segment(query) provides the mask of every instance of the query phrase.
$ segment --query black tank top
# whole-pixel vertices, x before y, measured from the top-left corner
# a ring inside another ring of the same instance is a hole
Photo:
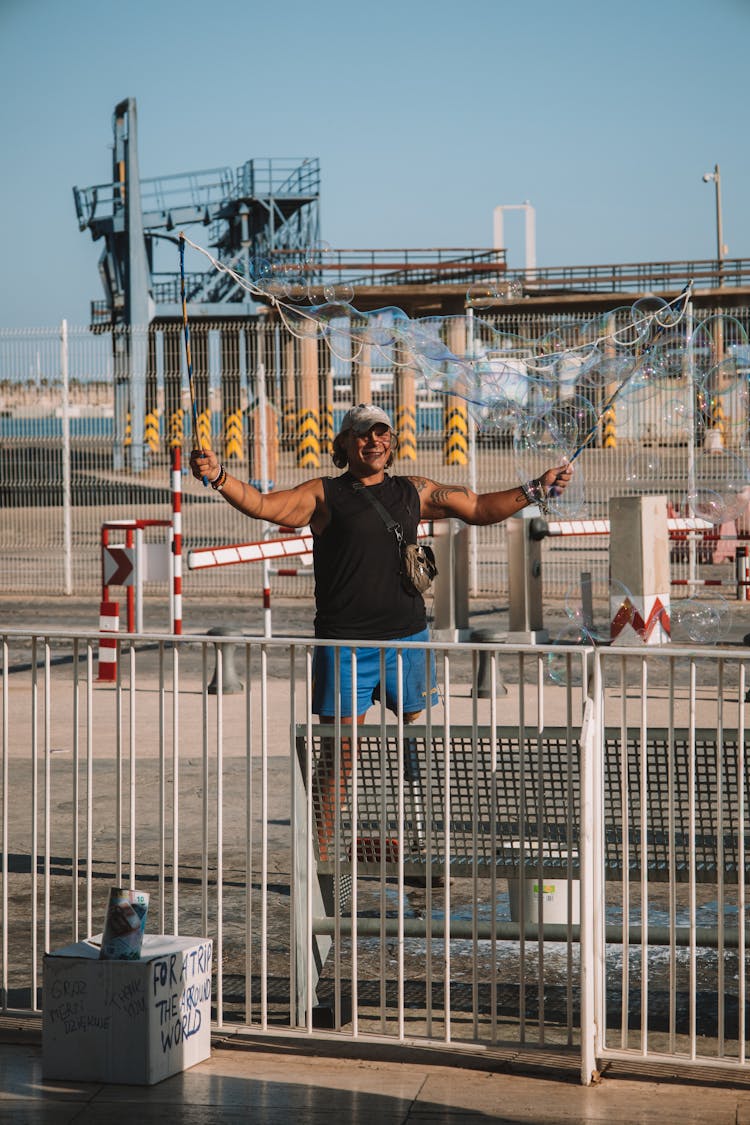
[[[409,595],[401,586],[399,550],[395,535],[388,531],[381,517],[366,498],[353,489],[354,478],[346,473],[340,477],[323,479],[324,495],[331,520],[321,535],[313,535],[316,609],[315,636],[336,639],[384,640],[409,636],[426,628],[426,612],[422,595]],[[415,542],[420,515],[420,503],[416,488],[408,478],[386,476],[382,483],[371,487],[373,493],[393,518],[400,524],[407,542]]]

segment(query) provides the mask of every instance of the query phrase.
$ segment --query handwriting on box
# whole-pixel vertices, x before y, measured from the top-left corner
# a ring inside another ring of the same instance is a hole
[[[201,1005],[210,999],[212,946],[208,944],[199,946],[181,955],[174,954],[154,961],[152,965],[153,993],[152,1001],[158,1015],[163,1053],[199,1032],[202,1022]]]
[[[201,944],[192,949],[154,959],[149,965],[150,982],[147,986],[145,976],[131,977],[121,986],[93,996],[88,993],[88,980],[76,978],[57,979],[52,982],[50,993],[53,1004],[48,1006],[48,1018],[52,1024],[60,1024],[65,1034],[86,1031],[109,1031],[114,1008],[127,1018],[142,1017],[150,1007],[159,1028],[162,1052],[166,1053],[198,1032],[203,1024],[202,1006],[211,1000],[212,944]]]

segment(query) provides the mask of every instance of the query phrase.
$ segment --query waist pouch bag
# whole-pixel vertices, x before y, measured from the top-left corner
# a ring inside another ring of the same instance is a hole
[[[402,584],[408,592],[416,591],[419,595],[428,590],[438,572],[433,551],[428,545],[408,544],[402,541],[400,545],[402,566],[401,571]]]

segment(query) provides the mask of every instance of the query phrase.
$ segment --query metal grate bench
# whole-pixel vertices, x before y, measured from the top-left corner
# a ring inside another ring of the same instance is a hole
[[[399,833],[398,793],[399,747],[396,731],[388,730],[383,746],[380,726],[361,726],[358,739],[357,823],[353,824],[350,799],[340,811],[338,856],[320,860],[319,831],[313,837],[319,873],[348,870],[356,847],[359,875],[393,874],[400,847],[406,875],[424,875],[428,858],[434,874],[448,868],[454,878],[474,874],[517,878],[524,868],[549,874],[578,874],[578,845],[580,826],[580,730],[560,728],[520,732],[518,727],[496,727],[494,749],[490,728],[451,727],[448,752],[442,728],[406,727],[403,742],[403,822]],[[744,846],[741,839],[740,768],[744,768],[745,793],[750,792],[750,754],[741,755],[736,732],[726,731],[718,748],[716,731],[696,730],[691,765],[690,736],[686,729],[649,728],[643,765],[640,730],[629,729],[625,754],[619,728],[605,731],[603,766],[604,806],[604,877],[639,876],[644,857],[650,881],[688,880],[692,864],[697,882],[738,881],[742,849],[750,855],[750,828],[744,823]],[[334,728],[313,726],[313,757],[316,762],[326,746],[333,752]],[[301,766],[305,763],[306,729],[297,728],[297,748]],[[321,801],[313,779],[313,808],[318,819]]]
[[[491,728],[455,726],[446,734],[442,727],[406,726],[401,744],[395,729],[366,724],[358,729],[356,801],[348,783],[334,838],[321,850],[320,792],[314,770],[322,755],[335,752],[335,728],[313,724],[308,758],[308,729],[296,727],[298,811],[308,805],[308,761],[312,761],[311,801],[316,830],[312,832],[314,868],[312,874],[313,992],[335,932],[349,932],[345,916],[354,860],[358,878],[422,877],[427,884],[437,875],[465,878],[577,880],[580,876],[581,745],[599,745],[579,728],[546,728],[543,732],[506,726]],[[737,731],[699,730],[648,728],[644,753],[640,729],[621,730],[612,728],[605,731],[601,766],[603,819],[600,849],[605,880],[647,878],[649,882],[737,883],[748,878],[743,859],[750,854],[750,747],[739,742]],[[300,816],[297,825],[297,902],[301,911],[307,885],[307,822]],[[298,946],[298,1012],[306,1011],[307,949]],[[556,940],[577,939],[577,927],[545,924],[545,933]],[[507,937],[513,927],[501,924],[493,932]],[[362,922],[362,931],[378,923],[370,918]],[[304,917],[298,912],[299,933],[304,929]]]

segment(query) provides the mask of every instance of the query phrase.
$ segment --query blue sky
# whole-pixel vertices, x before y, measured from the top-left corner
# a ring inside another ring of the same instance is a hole
[[[626,4],[597,0],[507,2],[503,0],[382,0],[366,6],[340,0],[211,0],[127,0],[119,4],[74,0],[0,0],[0,134],[3,170],[0,215],[0,328],[88,324],[90,300],[102,297],[97,267],[100,246],[78,230],[71,189],[110,180],[113,106],[126,97],[137,98],[141,176],[148,177],[242,163],[250,158],[318,156],[322,164],[321,234],[333,247],[490,247],[494,206],[530,201],[536,209],[537,262],[540,266],[711,258],[716,244],[714,188],[701,175],[720,164],[725,242],[732,257],[750,256],[750,149],[747,138],[750,1],[741,0],[633,0]],[[508,214],[505,239],[510,267],[523,267],[522,218]]]

